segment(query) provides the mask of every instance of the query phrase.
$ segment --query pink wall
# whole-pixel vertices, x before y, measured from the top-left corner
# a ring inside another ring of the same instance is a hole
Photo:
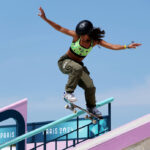
[[[122,150],[122,149],[134,144],[149,137],[150,137],[150,123],[148,123],[144,125],[134,129],[128,132],[123,134],[108,141],[96,146],[90,149],[93,150],[101,150],[99,149],[106,150],[111,150],[113,147],[113,150]]]
[[[1,112],[11,109],[15,110],[21,113],[24,118],[26,124],[27,122],[27,99],[25,99],[27,98],[23,99],[8,106],[1,108],[0,111]]]
[[[6,111],[7,110],[11,110],[9,109],[14,110],[15,110],[19,112],[23,117],[25,122],[25,133],[27,130],[27,99],[25,99],[27,98],[23,99],[8,106],[4,107],[0,109],[0,113]]]
[[[150,114],[148,114],[131,122],[113,130],[93,139],[91,139],[78,145],[73,149],[75,150],[121,150],[139,142],[150,137]]]

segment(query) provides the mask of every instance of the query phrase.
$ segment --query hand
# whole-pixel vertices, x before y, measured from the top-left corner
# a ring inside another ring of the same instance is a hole
[[[37,15],[40,16],[42,19],[46,19],[46,16],[44,10],[43,11],[42,7],[39,8],[40,13]]]
[[[135,48],[142,45],[143,44],[137,43],[132,43],[128,45],[128,48]]]

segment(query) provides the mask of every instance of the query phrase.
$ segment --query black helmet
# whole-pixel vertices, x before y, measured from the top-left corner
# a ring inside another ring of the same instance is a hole
[[[86,20],[82,20],[84,21],[79,22],[76,27],[76,32],[79,36],[80,35],[90,34],[90,33],[93,29],[93,25],[90,21]]]

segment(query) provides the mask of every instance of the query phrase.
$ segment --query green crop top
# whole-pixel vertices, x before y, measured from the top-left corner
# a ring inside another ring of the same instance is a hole
[[[88,49],[81,46],[80,45],[80,37],[76,42],[72,42],[70,49],[72,53],[80,57],[86,57],[92,49],[93,47],[93,42],[92,40],[91,45]]]

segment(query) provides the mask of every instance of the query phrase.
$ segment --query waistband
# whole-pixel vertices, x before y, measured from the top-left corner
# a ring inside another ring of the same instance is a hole
[[[66,54],[62,55],[64,56],[61,56],[59,60],[58,61],[58,62],[63,61],[66,59],[69,59],[83,66],[84,66],[84,63],[83,62],[79,62],[72,59]]]

